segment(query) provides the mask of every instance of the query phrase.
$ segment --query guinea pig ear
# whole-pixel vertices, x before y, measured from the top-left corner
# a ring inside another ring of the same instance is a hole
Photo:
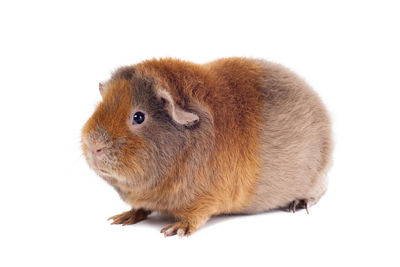
[[[194,125],[198,123],[199,119],[198,115],[194,114],[194,113],[183,110],[180,106],[176,104],[172,97],[170,93],[164,89],[160,89],[157,93],[158,97],[164,101],[166,105],[166,108],[169,114],[174,121],[179,124],[186,126],[190,126]]]

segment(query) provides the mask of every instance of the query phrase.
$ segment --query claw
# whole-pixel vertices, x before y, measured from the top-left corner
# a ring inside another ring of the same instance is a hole
[[[304,201],[304,208],[306,211],[308,215],[309,213],[308,209],[308,205],[307,201]]]
[[[293,213],[294,213],[296,212],[296,208],[299,203],[299,201],[297,200],[292,201],[289,205],[289,211]]]

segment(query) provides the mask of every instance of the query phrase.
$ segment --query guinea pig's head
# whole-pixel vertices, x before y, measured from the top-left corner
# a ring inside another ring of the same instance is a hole
[[[81,143],[83,152],[90,167],[99,175],[104,178],[113,178],[136,186],[150,186],[155,184],[181,155],[183,149],[191,137],[191,132],[196,131],[200,118],[195,110],[185,110],[176,104],[170,92],[153,77],[144,75],[133,67],[125,67],[116,71],[108,82],[99,85],[102,99],[91,117],[83,127]]]

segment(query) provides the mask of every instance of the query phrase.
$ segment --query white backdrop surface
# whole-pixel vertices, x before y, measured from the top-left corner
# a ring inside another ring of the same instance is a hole
[[[400,266],[399,252],[400,130],[400,67],[399,8],[395,1],[110,1],[1,1],[0,6],[0,208],[0,266],[160,266]],[[80,130],[99,100],[98,82],[108,78],[111,71],[122,65],[133,64],[145,59],[169,56],[201,63],[221,57],[236,56],[260,57],[283,64],[295,71],[314,87],[327,106],[332,116],[335,141],[334,163],[329,175],[329,188],[327,193],[308,215],[302,211],[296,213],[272,212],[251,216],[225,216],[214,218],[189,238],[164,238],[158,231],[168,222],[156,216],[133,226],[111,226],[105,219],[130,208],[119,199],[116,192],[89,169],[80,150]]]

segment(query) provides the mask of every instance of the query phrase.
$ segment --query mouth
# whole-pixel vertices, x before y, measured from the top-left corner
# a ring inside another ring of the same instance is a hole
[[[92,158],[88,158],[88,163],[92,170],[94,170],[96,173],[104,175],[110,175],[110,172],[98,165],[103,165],[98,163],[100,162],[98,162]]]

